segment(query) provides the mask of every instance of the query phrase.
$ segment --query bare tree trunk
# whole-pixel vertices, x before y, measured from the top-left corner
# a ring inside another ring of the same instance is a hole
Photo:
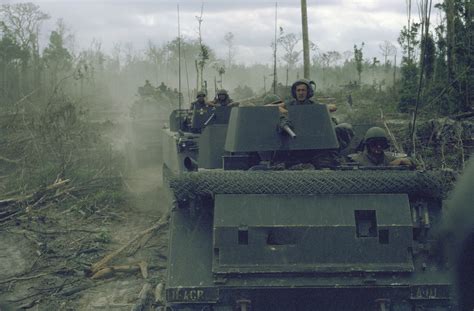
[[[395,53],[394,57],[394,61],[393,76],[393,85],[395,85],[396,81],[396,76],[397,60],[397,56]]]
[[[465,97],[465,109],[469,109],[474,101],[474,95],[471,87],[473,86],[474,82],[472,78],[474,76],[474,69],[472,49],[472,40],[474,36],[474,30],[472,20],[472,12],[473,8],[471,0],[465,0],[465,7],[466,9],[465,14],[466,26],[468,35],[467,44],[467,49],[468,53],[467,57],[468,77],[472,77],[466,80],[466,84]]]
[[[407,2],[407,29],[410,34],[411,26],[411,0],[406,0]],[[410,36],[408,36],[407,39],[407,54],[408,60],[411,60],[411,56],[410,45],[411,41],[410,40]]]
[[[273,67],[273,90],[274,94],[276,94],[277,82],[277,37],[277,10],[278,6],[276,1],[275,4],[275,24],[274,45],[274,49],[273,62],[274,60]]]
[[[447,45],[447,60],[448,82],[451,83],[454,78],[454,72],[453,68],[454,60],[454,44],[455,40],[454,25],[454,5],[453,0],[446,0],[446,7],[447,29],[446,37]]]
[[[301,4],[302,24],[303,44],[304,72],[304,78],[306,79],[310,79],[310,68],[309,47],[308,27],[307,18],[307,9],[306,0],[301,0]]]
[[[432,0],[422,0],[420,8],[422,18],[421,23],[421,41],[420,64],[419,79],[418,88],[415,107],[412,124],[411,136],[413,148],[412,152],[413,156],[416,156],[416,124],[418,109],[421,101],[423,90],[423,81],[425,64],[426,56],[426,41],[428,37],[429,33],[429,28]]]
[[[199,71],[198,62],[199,61],[195,60],[196,77],[196,88],[197,92],[203,89],[200,87],[200,83],[199,76],[200,78]]]
[[[204,88],[203,81],[204,81],[203,78],[203,71],[204,67],[203,63],[201,63],[200,68],[200,74],[201,88]]]
[[[203,77],[203,72],[205,64],[206,59],[204,57],[204,47],[202,43],[202,35],[201,28],[203,20],[202,17],[203,13],[203,9],[204,3],[202,3],[201,8],[201,12],[199,17],[196,17],[198,21],[198,40],[201,50],[201,59],[199,63],[200,71],[199,70],[200,75],[200,79],[201,85],[200,84],[201,89],[205,89],[203,82],[204,82]]]

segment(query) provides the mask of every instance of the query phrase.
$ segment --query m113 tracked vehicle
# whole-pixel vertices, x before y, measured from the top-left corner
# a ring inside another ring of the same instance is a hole
[[[326,105],[290,106],[284,123],[277,107],[243,107],[224,110],[194,111],[192,122],[184,123],[179,111],[171,115],[170,128],[164,132],[164,176],[175,200],[171,213],[168,266],[166,285],[166,308],[171,310],[359,310],[440,310],[454,308],[451,298],[451,273],[437,239],[437,231],[442,213],[442,199],[446,189],[443,173],[384,168],[373,169],[355,166],[340,165],[332,157],[337,156],[338,142]]]

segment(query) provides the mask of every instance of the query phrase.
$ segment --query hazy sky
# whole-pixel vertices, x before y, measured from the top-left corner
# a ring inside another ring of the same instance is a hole
[[[48,33],[53,29],[56,20],[61,17],[75,35],[77,48],[87,48],[93,39],[100,40],[104,51],[110,52],[115,42],[132,43],[135,50],[143,50],[150,39],[158,45],[177,37],[177,1],[144,0],[140,1],[109,0],[32,0],[52,17],[44,26],[43,39],[47,41]],[[378,45],[385,40],[389,40],[399,48],[397,40],[400,30],[406,23],[406,1],[398,0],[307,0],[308,8],[309,35],[312,42],[316,43],[321,51],[336,50],[342,52],[353,49],[353,45],[365,42],[364,58],[381,57]],[[274,23],[275,1],[257,0],[215,0],[204,2],[202,32],[204,42],[216,51],[217,56],[224,58],[226,53],[223,36],[228,32],[233,32],[236,51],[236,61],[244,64],[263,63],[270,63],[272,58],[270,44],[274,36]],[[278,24],[288,33],[301,34],[300,0],[278,1]],[[197,38],[197,17],[200,13],[202,1],[192,0],[179,1],[181,32],[185,38]],[[435,9],[432,14],[432,20],[436,23],[439,19],[439,14]],[[418,18],[416,11],[417,1],[413,1],[414,18]],[[14,3],[18,1],[0,0],[0,3]]]

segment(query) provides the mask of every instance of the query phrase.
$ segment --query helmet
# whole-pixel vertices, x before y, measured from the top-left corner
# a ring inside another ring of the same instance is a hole
[[[217,95],[228,95],[228,94],[227,90],[223,89],[221,89],[217,91]]]
[[[266,95],[263,101],[264,106],[265,105],[270,104],[274,104],[278,102],[281,102],[281,98],[277,95],[273,94],[270,94]]]
[[[197,98],[201,96],[204,96],[205,98],[206,94],[204,91],[198,91],[196,97]]]
[[[313,84],[315,89],[316,85],[316,84],[312,81],[305,79],[298,79],[300,80],[295,81],[292,86],[291,89],[291,93],[294,99],[295,97],[296,99],[296,87],[299,85],[304,84],[306,85],[308,90],[307,97],[308,98],[314,97],[313,96],[314,94],[314,90],[312,86]]]
[[[385,144],[384,148],[388,148],[388,139],[384,129],[383,129],[379,127],[371,127],[366,133],[364,137],[364,142],[366,145],[369,141],[374,140],[384,140]]]

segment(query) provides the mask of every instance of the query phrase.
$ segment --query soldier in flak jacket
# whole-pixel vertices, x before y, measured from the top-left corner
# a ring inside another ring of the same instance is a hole
[[[202,109],[206,107],[208,107],[208,103],[206,101],[206,93],[203,91],[199,91],[196,96],[196,101],[195,101],[190,104],[190,108],[191,110],[198,109]]]
[[[385,131],[379,127],[372,127],[366,132],[363,143],[364,147],[363,151],[356,154],[349,155],[350,159],[362,166],[398,166],[402,165],[407,166],[413,166],[414,164],[411,160],[405,157],[397,158],[385,152],[389,147],[389,143]]]
[[[211,106],[230,106],[228,107],[238,106],[239,104],[240,103],[234,102],[229,96],[227,90],[223,89],[219,89],[217,93],[215,99],[211,102],[208,104]]]

